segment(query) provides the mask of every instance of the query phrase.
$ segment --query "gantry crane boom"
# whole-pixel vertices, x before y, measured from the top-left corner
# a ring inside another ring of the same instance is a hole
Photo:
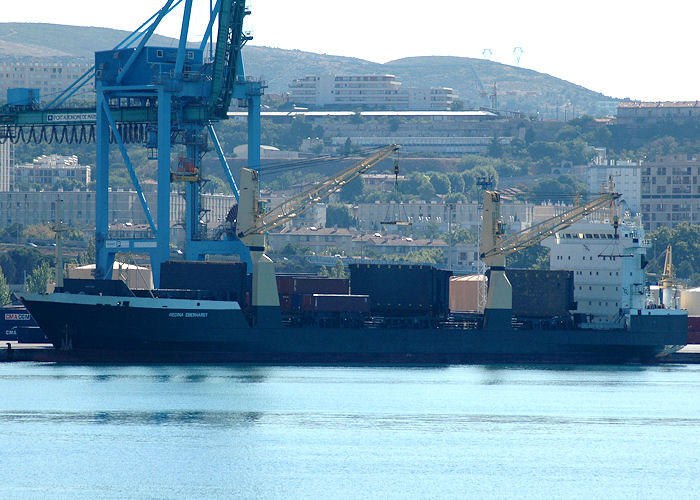
[[[243,32],[243,20],[250,12],[246,7],[244,2],[232,0],[219,0],[222,2],[219,17],[219,24],[217,41],[212,73],[212,88],[210,102],[210,112],[213,117],[225,119],[230,105],[237,76],[242,75],[241,64],[241,50],[246,42],[253,38]]]
[[[368,157],[317,184],[298,195],[287,200],[268,212],[257,216],[252,226],[241,231],[240,235],[245,236],[256,233],[261,234],[273,229],[306,212],[314,205],[326,199],[335,193],[339,192],[345,185],[400,149],[399,145],[393,144],[380,149]]]

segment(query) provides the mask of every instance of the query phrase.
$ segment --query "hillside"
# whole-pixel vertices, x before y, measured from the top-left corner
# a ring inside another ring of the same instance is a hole
[[[420,87],[443,86],[455,88],[466,108],[491,107],[490,95],[496,82],[499,109],[537,114],[545,118],[564,118],[564,107],[568,114],[588,114],[597,116],[609,112],[610,108],[601,107],[601,103],[610,103],[612,99],[602,94],[546,74],[482,59],[446,56],[412,57],[381,64],[355,58],[248,45],[243,51],[246,74],[266,79],[269,93],[284,93],[292,79],[307,75],[329,73],[357,74],[388,73],[396,75],[405,86]],[[0,23],[0,57],[72,57],[92,59],[94,51],[108,49],[116,45],[130,33],[123,31],[103,28],[24,23]],[[156,37],[153,44],[175,46],[176,40],[165,37]]]
[[[108,50],[114,47],[131,33],[126,31],[95,27],[71,26],[41,23],[0,23],[0,53],[2,57],[75,57],[93,59],[95,51]],[[169,46],[176,46],[177,42],[171,38],[159,36],[154,36],[154,44]]]

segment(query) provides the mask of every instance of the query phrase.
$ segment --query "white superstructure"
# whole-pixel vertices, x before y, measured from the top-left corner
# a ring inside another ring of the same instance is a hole
[[[574,298],[579,306],[574,312],[580,327],[587,328],[605,328],[624,325],[626,313],[631,309],[644,309],[646,301],[645,279],[644,270],[647,245],[644,239],[644,232],[640,220],[636,218],[622,221],[616,224],[608,220],[603,222],[583,221],[576,223],[552,237],[545,239],[542,244],[550,248],[550,269],[555,270],[570,270],[574,272]]]

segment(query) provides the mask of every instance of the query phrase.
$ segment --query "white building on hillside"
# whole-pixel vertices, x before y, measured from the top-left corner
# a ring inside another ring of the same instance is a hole
[[[67,156],[53,154],[51,155],[43,155],[34,159],[31,164],[16,165],[13,170],[14,174],[13,186],[18,186],[36,184],[43,186],[50,186],[60,180],[68,180],[75,181],[85,186],[90,182],[91,178],[90,174],[91,170],[89,165],[80,165],[77,155]]]
[[[641,212],[641,175],[642,163],[626,160],[615,160],[607,158],[603,150],[586,169],[587,192],[596,194],[603,192],[603,186],[607,186],[611,178],[613,183],[613,191],[622,194],[621,198],[626,204],[632,214]]]
[[[445,87],[433,88],[404,88],[394,75],[385,74],[383,75],[326,75],[308,76],[294,80],[289,84],[290,92],[290,99],[293,103],[317,107],[334,106],[351,109],[357,106],[399,110],[448,110],[458,98],[453,89]]]
[[[39,88],[42,102],[46,103],[72,84],[77,79],[92,67],[92,61],[69,57],[47,58],[25,57],[8,57],[0,60],[0,101],[5,102],[8,88]],[[78,93],[74,99],[87,99],[84,93]],[[86,89],[92,88],[95,84],[91,84]],[[94,100],[94,94],[91,98]]]

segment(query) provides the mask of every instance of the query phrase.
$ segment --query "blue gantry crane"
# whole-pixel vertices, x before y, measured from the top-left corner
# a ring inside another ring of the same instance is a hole
[[[237,255],[251,267],[250,250],[236,236],[234,231],[222,232],[215,238],[203,230],[200,191],[202,185],[201,162],[205,152],[215,149],[224,173],[237,199],[238,190],[213,127],[214,122],[225,119],[232,99],[237,99],[248,109],[248,167],[257,171],[260,165],[260,102],[265,86],[263,82],[245,77],[240,50],[250,38],[243,30],[244,19],[249,13],[244,0],[209,0],[209,21],[201,43],[195,47],[188,45],[187,38],[194,0],[167,0],[162,8],[112,50],[96,52],[94,67],[56,98],[41,108],[37,89],[11,89],[8,93],[8,103],[0,112],[0,141],[27,142],[96,142],[96,278],[110,278],[116,252],[149,253],[155,284],[159,284],[160,264],[170,257],[170,195],[172,183],[185,183],[185,258],[200,261],[207,254]],[[139,238],[111,237],[109,221],[109,199],[110,149],[113,145],[118,148],[144,211],[150,230]],[[149,151],[149,158],[157,162],[157,198],[155,213],[146,200],[126,147],[131,143],[143,144]],[[162,47],[147,45],[163,18],[184,3],[180,37],[178,47]],[[96,99],[95,108],[70,108],[65,103],[94,76]],[[173,159],[173,146],[184,152]]]

